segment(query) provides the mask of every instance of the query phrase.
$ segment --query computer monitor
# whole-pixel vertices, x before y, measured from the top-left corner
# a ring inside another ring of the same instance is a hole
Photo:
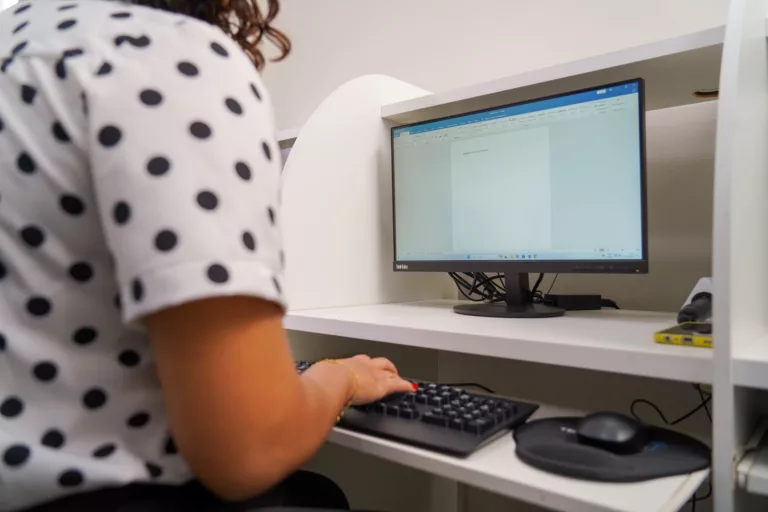
[[[507,303],[462,305],[455,308],[458,313],[485,316],[518,317],[559,316],[563,311],[533,304],[527,273],[648,273],[645,140],[644,125],[644,82],[640,78],[455,116],[395,127],[391,129],[394,227],[394,269],[398,271],[505,272]]]

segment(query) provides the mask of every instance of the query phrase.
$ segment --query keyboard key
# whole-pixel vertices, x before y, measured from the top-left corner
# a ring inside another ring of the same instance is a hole
[[[479,410],[476,409],[471,413],[473,417],[478,418],[480,418],[484,416],[484,413],[483,413]]]
[[[454,418],[449,421],[449,427],[452,429],[459,430],[459,431],[463,430],[464,422],[461,418]]]
[[[491,412],[491,410],[489,406],[488,405],[484,405],[480,407],[479,410],[485,414],[487,414]]]
[[[478,407],[485,404],[486,400],[486,399],[479,397],[474,397],[472,400],[473,403]]]
[[[456,418],[460,415],[455,411],[454,410],[450,410],[444,413],[449,418]]]
[[[461,416],[462,419],[466,421],[471,421],[475,419],[471,414],[465,414]]]
[[[398,416],[400,411],[400,408],[396,405],[389,405],[386,410],[386,414],[390,416]]]
[[[461,402],[466,402],[470,400],[471,398],[469,395],[465,394],[461,395],[460,394],[459,400],[463,401]]]
[[[430,412],[428,412],[422,416],[422,421],[429,424],[433,425],[442,426],[446,426],[448,422],[448,419],[442,416],[438,416]]]
[[[462,402],[459,400],[453,400],[449,403],[453,406],[456,407],[460,407],[462,406]]]
[[[375,404],[375,412],[379,414],[386,414],[387,410],[387,405],[383,403],[380,402]]]
[[[486,420],[482,419],[478,419],[466,423],[464,426],[464,430],[471,433],[476,434],[482,434],[486,432],[492,428],[493,424]]]
[[[438,385],[434,383],[431,383],[427,385],[427,388],[430,390],[436,390],[438,387]]]
[[[438,406],[442,406],[444,402],[443,398],[439,397],[434,397],[430,398],[429,403],[431,405]]]
[[[436,415],[440,416],[443,415],[443,409],[439,408],[433,408],[431,412]]]
[[[447,391],[442,391],[439,396],[445,400],[446,402],[451,400],[450,399],[452,398],[452,394],[451,393]]]
[[[416,410],[410,409],[402,409],[401,407],[399,415],[400,418],[409,419],[418,419],[419,415],[419,414]]]
[[[415,402],[421,404],[427,404],[429,398],[427,395],[423,394],[417,394],[415,398]]]

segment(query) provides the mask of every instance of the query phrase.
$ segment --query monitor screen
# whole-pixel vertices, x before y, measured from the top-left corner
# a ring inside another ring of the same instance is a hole
[[[469,114],[392,128],[392,140],[396,262],[515,262],[640,261],[646,259],[645,230],[645,186],[642,79],[630,81]]]

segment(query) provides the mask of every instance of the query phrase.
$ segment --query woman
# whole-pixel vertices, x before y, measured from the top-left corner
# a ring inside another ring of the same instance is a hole
[[[280,167],[269,98],[256,71],[265,61],[257,46],[264,37],[276,43],[284,58],[290,47],[287,39],[270,25],[278,10],[277,0],[270,0],[267,13],[250,0],[148,0],[149,6],[92,0],[26,0],[0,15],[0,432],[0,510],[57,510],[56,505],[106,512],[161,488],[143,483],[164,484],[176,490],[193,475],[224,501],[244,500],[273,487],[314,454],[345,407],[411,389],[388,360],[363,357],[318,363],[298,378],[281,323],[284,307],[278,204]],[[102,489],[123,488],[118,495]]]

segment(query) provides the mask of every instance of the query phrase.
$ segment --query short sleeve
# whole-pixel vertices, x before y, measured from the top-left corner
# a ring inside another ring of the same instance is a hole
[[[178,26],[149,27],[137,25],[116,38],[86,85],[90,167],[104,235],[115,260],[124,322],[130,322],[163,308],[203,298],[236,295],[256,296],[285,306],[281,288],[282,256],[278,206],[281,165],[274,135],[272,112],[255,67],[234,42],[216,28],[191,20]]]

